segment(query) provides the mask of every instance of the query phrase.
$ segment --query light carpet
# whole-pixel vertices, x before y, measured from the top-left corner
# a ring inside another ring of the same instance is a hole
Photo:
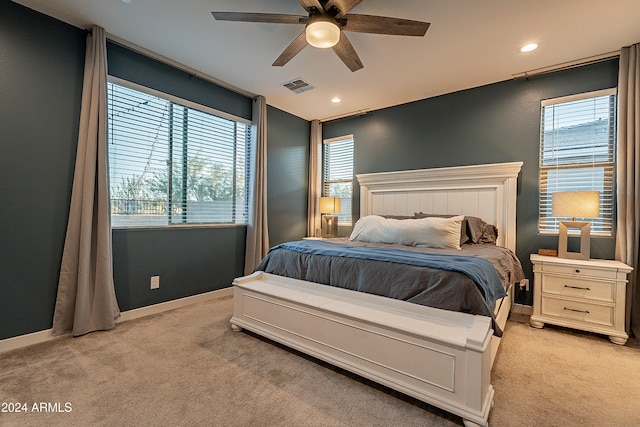
[[[0,426],[404,426],[461,426],[463,421],[458,417],[248,333],[231,331],[229,321],[232,310],[232,297],[223,297],[146,318],[120,323],[113,331],[93,333],[79,338],[65,338],[0,354],[0,402],[4,411],[17,409],[16,403],[26,412],[0,412]],[[489,420],[490,426],[640,426],[640,351],[632,346],[613,345],[604,336],[551,327],[540,330],[528,327],[528,318],[513,315],[507,324],[504,337],[493,370],[494,404]]]

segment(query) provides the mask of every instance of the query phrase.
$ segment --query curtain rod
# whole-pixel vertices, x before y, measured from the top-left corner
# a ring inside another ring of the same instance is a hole
[[[562,63],[546,67],[535,69],[512,75],[513,79],[515,80],[537,76],[559,71],[567,70],[578,67],[602,62],[619,57],[620,55],[620,50],[610,52],[577,60]]]
[[[180,70],[188,74],[202,79],[247,97],[253,98],[257,95],[234,86],[211,76],[205,73],[200,72],[192,68],[164,56],[123,39],[108,33],[106,33],[107,39],[116,44],[153,59],[164,63]]]
[[[320,122],[324,123],[325,122],[337,120],[357,116],[361,116],[367,114],[369,111],[369,109],[361,109],[363,110],[359,110],[350,112],[340,115],[338,115],[322,119],[320,119]]]

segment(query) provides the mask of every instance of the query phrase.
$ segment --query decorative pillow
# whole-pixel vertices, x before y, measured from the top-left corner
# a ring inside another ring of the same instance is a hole
[[[456,216],[449,218],[436,217],[408,220],[402,220],[382,217],[375,215],[361,217],[356,223],[349,239],[374,243],[400,244],[410,246],[421,246],[437,248],[460,249],[460,233],[463,216]]]
[[[468,243],[481,243],[496,244],[498,234],[498,230],[495,225],[486,223],[485,221],[478,217],[472,216],[464,216],[461,226],[461,244]],[[414,218],[437,217],[450,218],[456,215],[438,214],[428,214],[421,212],[414,213]]]
[[[468,222],[465,216],[461,223],[460,240],[460,244],[470,243],[470,238],[468,232]],[[421,212],[414,213],[414,218],[418,219],[425,218],[439,217],[444,218],[451,218],[457,215],[435,214],[429,214]]]
[[[498,230],[495,225],[487,223],[480,218],[471,216],[467,216],[466,218],[468,222],[468,233],[470,236],[470,240],[474,243],[481,243],[496,244],[498,234]]]

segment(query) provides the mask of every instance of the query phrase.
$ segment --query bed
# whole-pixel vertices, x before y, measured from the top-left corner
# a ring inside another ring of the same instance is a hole
[[[495,301],[487,302],[489,313],[459,312],[357,291],[345,286],[336,287],[278,274],[258,270],[252,274],[234,280],[234,311],[230,322],[234,330],[246,329],[399,391],[462,417],[466,426],[487,425],[494,392],[490,382],[491,369],[500,341],[500,336],[511,308],[514,280],[506,284],[504,295]],[[365,174],[357,175],[360,188],[360,217],[379,216],[413,216],[417,213],[473,216],[497,227],[496,246],[515,252],[515,232],[517,179],[522,162],[505,163]],[[298,246],[306,250],[316,250],[317,246],[330,247],[330,242],[301,241]]]

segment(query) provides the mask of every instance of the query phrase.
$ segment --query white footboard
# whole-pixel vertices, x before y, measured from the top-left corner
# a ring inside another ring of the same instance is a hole
[[[460,416],[464,419],[466,425],[486,425],[494,394],[490,381],[492,359],[491,350],[492,332],[490,318],[431,308],[388,298],[296,280],[261,272],[234,280],[234,311],[231,322],[234,329],[244,328]]]

